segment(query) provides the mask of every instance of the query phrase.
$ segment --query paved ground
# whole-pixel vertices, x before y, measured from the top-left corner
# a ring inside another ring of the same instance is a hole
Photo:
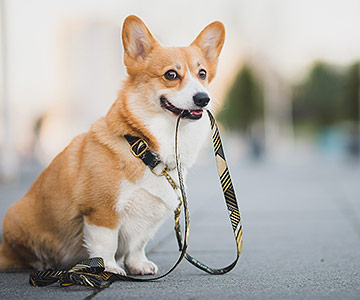
[[[174,273],[157,282],[145,283],[135,283],[117,282],[96,294],[94,299],[311,299],[360,299],[360,169],[355,165],[322,161],[318,159],[304,159],[294,156],[292,162],[267,163],[230,163],[231,171],[240,205],[244,228],[244,244],[243,253],[238,265],[231,273],[221,276],[213,276],[203,273],[184,261]],[[191,171],[188,183],[191,218],[190,251],[193,255],[211,265],[219,267],[228,264],[235,256],[235,248],[230,227],[217,180],[214,166],[202,162],[197,168]],[[93,294],[92,289],[74,286],[65,288],[54,285],[47,287],[32,287],[27,283],[29,272],[1,272],[0,277],[0,299],[81,299]],[[177,257],[176,243],[172,231],[172,224],[169,220],[161,229],[155,240],[148,247],[149,257],[158,264],[161,273],[170,267]],[[36,166],[25,167],[20,180],[15,184],[5,186],[0,184],[0,217],[3,216],[8,206],[22,195],[40,171]]]

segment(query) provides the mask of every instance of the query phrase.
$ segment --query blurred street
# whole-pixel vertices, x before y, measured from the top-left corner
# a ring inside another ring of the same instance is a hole
[[[315,156],[303,158],[296,156],[276,162],[231,161],[229,154],[229,165],[240,207],[244,229],[244,244],[242,256],[236,268],[228,274],[221,276],[212,276],[199,271],[185,261],[169,276],[157,282],[145,283],[117,282],[96,294],[95,299],[302,299],[360,299],[360,174],[359,165],[338,161],[325,160]],[[190,171],[188,182],[191,222],[189,253],[211,266],[220,267],[227,265],[235,256],[235,245],[221,193],[213,159],[207,151],[198,165]],[[0,299],[82,299],[94,293],[91,289],[75,286],[64,288],[55,284],[48,287],[31,287],[28,283],[29,272],[0,272]],[[171,219],[160,228],[156,237],[148,246],[149,258],[158,264],[160,273],[166,271],[176,259],[178,254]],[[21,197],[42,169],[34,164],[24,167],[19,181],[10,185],[0,185],[0,214],[2,218],[9,205]]]

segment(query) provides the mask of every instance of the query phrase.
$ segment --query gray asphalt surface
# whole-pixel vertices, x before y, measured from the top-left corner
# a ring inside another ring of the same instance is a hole
[[[201,272],[185,261],[169,276],[157,282],[141,283],[117,282],[95,294],[90,288],[74,286],[63,288],[56,284],[46,287],[33,287],[28,284],[29,271],[19,272],[0,272],[0,299],[82,299],[91,295],[96,299],[360,299],[360,169],[358,165],[341,162],[331,162],[315,158],[303,159],[294,156],[291,160],[275,163],[230,162],[230,168],[242,215],[244,230],[244,244],[242,256],[237,266],[231,273],[220,276],[212,276]],[[191,219],[190,244],[189,253],[211,266],[220,267],[230,263],[235,257],[235,246],[213,161],[208,164],[204,158],[197,167],[191,170],[188,180]],[[176,259],[178,254],[171,219],[163,225],[156,237],[148,246],[149,258],[158,264],[160,273],[166,271]],[[4,214],[9,205],[23,195],[40,171],[39,166],[24,166],[20,181],[10,185],[0,185],[0,218]]]

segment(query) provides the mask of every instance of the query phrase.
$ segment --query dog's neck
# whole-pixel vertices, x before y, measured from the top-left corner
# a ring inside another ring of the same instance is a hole
[[[175,168],[175,130],[177,117],[165,111],[154,116],[144,117],[143,121],[146,128],[156,139],[159,146],[158,153],[160,156],[161,160],[171,168]],[[191,167],[195,161],[202,145],[209,132],[209,125],[205,115],[200,120],[194,121],[183,119],[180,122],[178,137],[178,145],[181,164],[186,168]]]

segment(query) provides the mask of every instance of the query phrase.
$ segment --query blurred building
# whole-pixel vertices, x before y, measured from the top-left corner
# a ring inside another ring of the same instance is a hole
[[[104,114],[114,100],[125,73],[122,61],[122,49],[119,37],[122,22],[128,14],[137,14],[143,19],[160,42],[166,45],[188,45],[207,24],[215,20],[222,20],[226,27],[226,41],[220,60],[217,76],[212,84],[213,95],[220,100],[224,98],[233,78],[245,60],[249,58],[263,76],[266,96],[266,144],[276,152],[291,144],[292,128],[289,86],[303,75],[313,60],[320,57],[329,61],[346,64],[360,58],[360,39],[354,32],[360,25],[360,3],[355,0],[332,1],[318,0],[288,1],[284,0],[270,1],[263,0],[249,1],[226,0],[218,2],[184,0],[179,2],[134,0],[119,1],[115,0],[53,0],[0,0],[1,31],[0,44],[0,156],[1,173],[16,174],[16,167],[22,159],[29,159],[35,152],[45,164],[77,134],[87,129],[93,120]]]

